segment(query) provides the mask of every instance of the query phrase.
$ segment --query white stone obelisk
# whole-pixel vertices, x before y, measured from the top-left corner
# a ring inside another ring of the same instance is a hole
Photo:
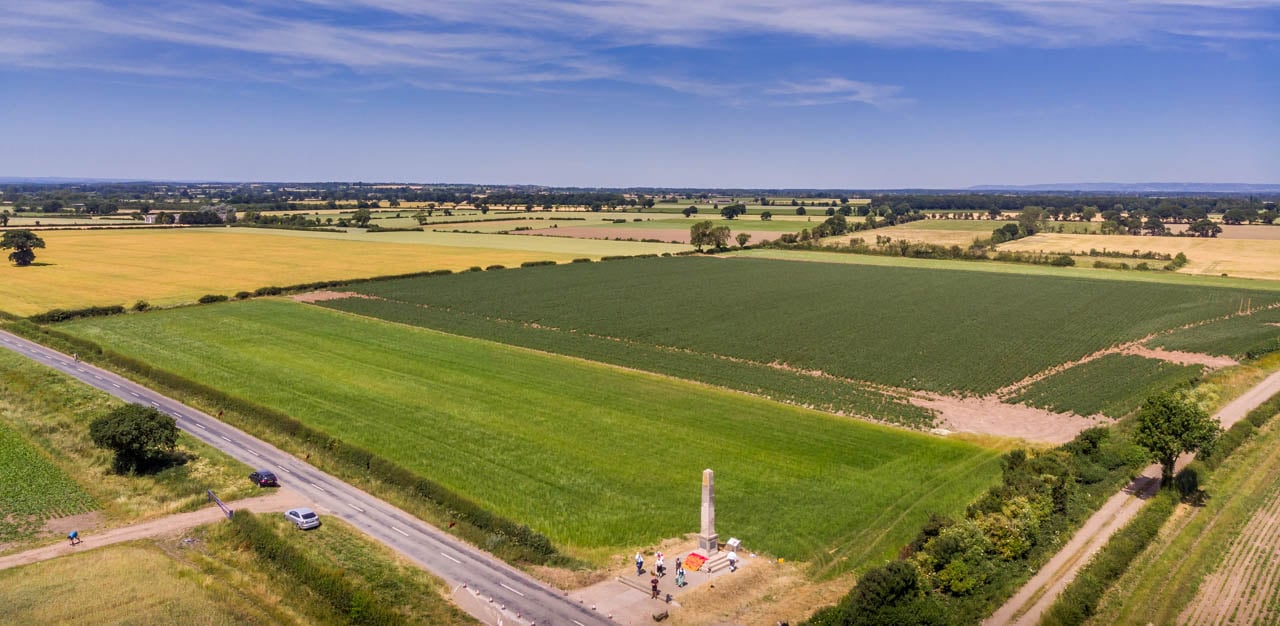
[[[709,554],[717,552],[719,548],[718,536],[715,530],[714,474],[710,468],[703,471],[702,480],[701,527],[701,532],[698,537],[698,548],[705,551]]]

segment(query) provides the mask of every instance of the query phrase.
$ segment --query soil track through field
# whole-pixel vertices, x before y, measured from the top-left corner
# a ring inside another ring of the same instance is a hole
[[[83,542],[75,547],[63,542],[0,557],[0,569],[7,569],[118,543],[153,537],[171,535],[199,526],[219,521],[226,518],[221,509],[212,504],[197,511],[166,516],[158,519],[96,532],[82,533]],[[292,490],[281,488],[269,495],[239,500],[228,504],[232,509],[259,512],[280,512],[295,507],[310,504],[308,500]]]
[[[1182,365],[1202,365],[1212,368],[1219,368],[1239,364],[1234,359],[1199,353],[1179,352],[1147,347],[1143,344],[1158,337],[1184,330],[1280,308],[1280,302],[1257,308],[1244,305],[1235,313],[1198,321],[1162,331],[1131,341],[1120,343],[1086,355],[1077,360],[1066,362],[1044,370],[995,391],[993,395],[1002,401],[1015,396],[1036,383],[1073,367],[1090,362],[1111,354],[1127,354],[1160,360]]]

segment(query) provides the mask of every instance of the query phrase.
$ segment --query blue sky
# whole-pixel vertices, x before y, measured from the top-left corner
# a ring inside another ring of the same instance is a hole
[[[208,0],[197,2],[42,1],[5,3],[0,26],[0,175],[223,180],[344,180],[599,185],[892,188],[1091,181],[1280,182],[1280,0],[937,0],[933,1],[755,0]]]

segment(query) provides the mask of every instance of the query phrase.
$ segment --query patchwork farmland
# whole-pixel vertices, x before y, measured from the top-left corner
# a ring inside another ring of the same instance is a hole
[[[902,406],[908,391],[981,396],[989,394],[1118,344],[1138,341],[1186,326],[1238,314],[1246,301],[1259,308],[1280,301],[1280,294],[1204,287],[992,273],[742,259],[672,258],[616,262],[437,278],[395,280],[356,286],[352,290],[369,297],[325,301],[321,305],[411,324],[720,383],[731,376],[716,369],[766,368],[796,379],[838,380],[872,394],[840,407],[848,412],[872,417],[870,403],[879,401],[889,408],[881,420],[923,423]],[[1137,359],[1157,369],[1112,392],[1127,399],[1100,412],[1114,416],[1132,409],[1148,388],[1195,375],[1195,368],[1156,368],[1158,361]],[[754,382],[733,387],[823,407],[831,407],[831,397]],[[1087,411],[1101,406],[1081,403],[1095,395],[1088,385],[1071,383],[1055,391],[1054,406]],[[663,364],[650,367],[648,353],[661,352]],[[684,359],[700,361],[699,367],[677,365]],[[1090,379],[1088,371],[1071,377]]]
[[[755,548],[789,558],[834,560],[841,569],[857,569],[892,555],[931,512],[957,513],[999,473],[998,452],[962,442],[904,432],[672,380],[349,315],[285,301],[254,301],[72,322],[59,328],[118,352],[284,412],[335,437],[362,446],[472,498],[490,510],[525,523],[587,559],[696,529],[697,493],[688,486],[707,465],[718,469],[719,520],[727,530],[751,538]]]
[[[72,308],[93,305],[132,305],[140,299],[159,306],[191,302],[206,294],[230,295],[267,286],[438,270],[462,270],[474,266],[504,265],[517,266],[526,261],[568,261],[574,258],[679,251],[688,247],[625,242],[419,232],[356,233],[236,228],[215,229],[47,231],[40,234],[48,241],[35,266],[22,268],[0,263],[0,310],[24,316],[56,308]]]

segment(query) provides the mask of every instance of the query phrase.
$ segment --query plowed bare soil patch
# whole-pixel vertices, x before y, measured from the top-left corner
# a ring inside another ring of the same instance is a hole
[[[1202,583],[1195,599],[1179,617],[1179,624],[1213,625],[1226,624],[1273,624],[1280,620],[1280,555],[1280,493],[1273,491],[1271,503],[1264,509],[1257,512],[1232,544],[1222,563]]]

